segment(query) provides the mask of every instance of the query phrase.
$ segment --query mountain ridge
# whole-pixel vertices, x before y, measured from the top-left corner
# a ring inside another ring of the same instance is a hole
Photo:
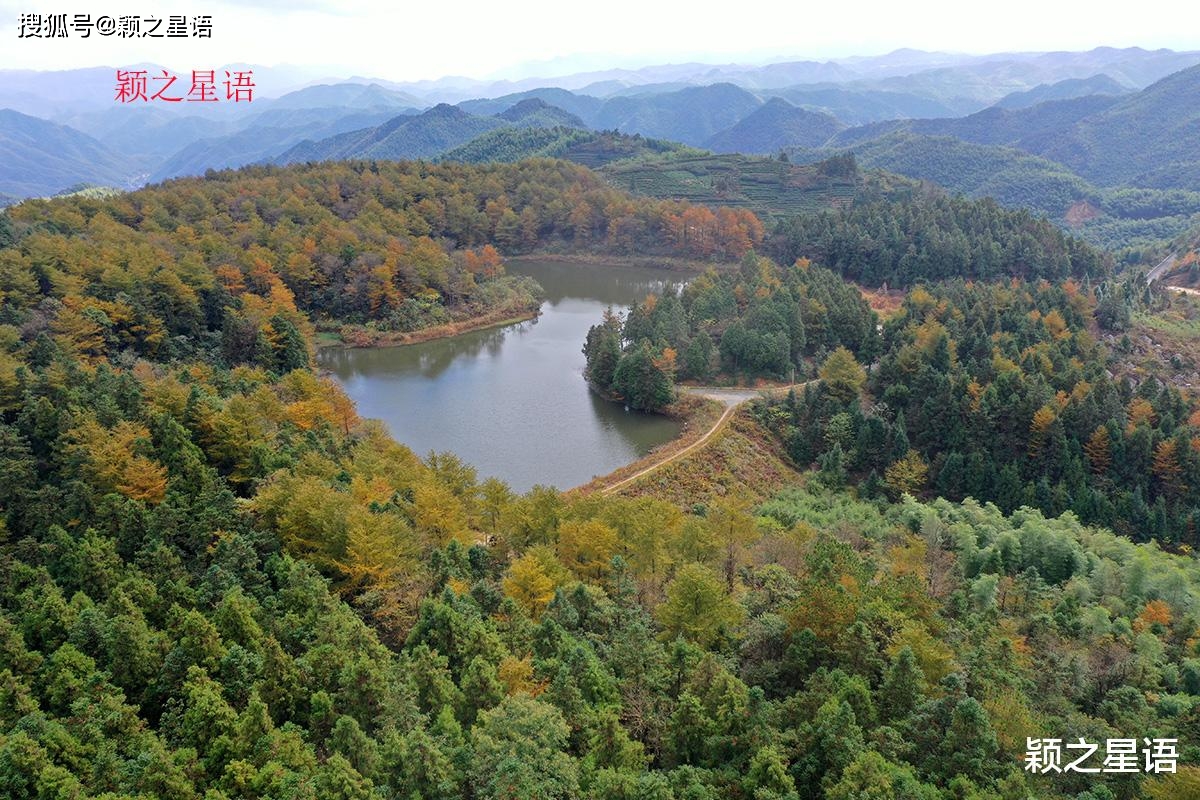
[[[135,167],[114,154],[99,141],[75,129],[8,109],[0,109],[0,153],[4,165],[0,175],[0,194],[24,197],[52,195],[81,183],[85,183],[131,188],[136,181]]]
[[[774,97],[733,125],[715,134],[705,142],[705,147],[719,153],[772,154],[790,146],[819,147],[846,126],[838,120],[827,114],[802,109],[779,97]]]

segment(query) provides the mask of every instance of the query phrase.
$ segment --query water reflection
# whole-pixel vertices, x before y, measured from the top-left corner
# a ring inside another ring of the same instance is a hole
[[[330,350],[321,354],[321,365],[335,373],[342,380],[364,377],[385,378],[416,374],[431,380],[437,379],[458,359],[495,358],[500,354],[506,339],[535,324],[535,319],[515,325],[468,333],[448,339],[444,339],[413,346],[364,350]]]
[[[512,273],[533,275],[543,287],[547,302],[554,305],[569,299],[579,299],[617,306],[626,306],[650,293],[661,294],[678,291],[684,281],[679,274],[662,271],[600,264],[583,264],[559,262],[520,262],[507,268]]]
[[[670,420],[625,411],[622,405],[605,401],[588,390],[582,378],[582,342],[589,326],[596,323],[606,306],[624,307],[652,292],[677,291],[682,282],[670,274],[648,269],[545,261],[511,265],[510,272],[533,276],[545,288],[547,300],[538,320],[406,347],[365,350],[332,350],[322,353],[321,363],[340,380],[363,416],[383,419],[395,437],[421,454],[433,450],[450,450],[478,468],[481,477],[495,475],[522,492],[538,482],[567,488],[618,468],[678,434],[678,426]]]

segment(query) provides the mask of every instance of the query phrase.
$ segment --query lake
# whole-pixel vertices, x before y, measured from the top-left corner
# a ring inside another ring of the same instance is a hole
[[[546,291],[539,319],[414,345],[369,349],[325,349],[319,355],[320,366],[330,371],[357,405],[360,417],[381,419],[395,438],[423,456],[432,450],[452,452],[477,469],[481,479],[495,476],[522,493],[538,483],[568,489],[633,461],[679,434],[680,424],[664,417],[626,411],[623,405],[597,397],[584,382],[582,346],[589,326],[597,324],[609,304],[621,311],[651,292],[677,291],[685,280],[680,274],[647,268],[541,260],[508,264],[508,273],[532,276]]]

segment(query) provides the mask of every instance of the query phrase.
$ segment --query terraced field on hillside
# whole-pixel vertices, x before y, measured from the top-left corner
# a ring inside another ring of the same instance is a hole
[[[626,161],[609,165],[603,171],[614,186],[638,194],[655,197],[686,200],[691,202],[747,208],[766,218],[786,216],[848,204],[867,186],[878,186],[879,178],[853,170],[846,174],[837,174],[823,164],[799,165],[771,158],[736,155],[700,155],[680,157]]]

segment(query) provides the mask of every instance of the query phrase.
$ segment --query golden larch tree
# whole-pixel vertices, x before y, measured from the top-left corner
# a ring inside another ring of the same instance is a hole
[[[1031,459],[1036,459],[1040,457],[1050,428],[1056,417],[1054,410],[1049,405],[1044,405],[1034,413],[1030,426],[1030,436],[1028,448],[1028,454]]]
[[[1177,445],[1175,439],[1164,439],[1155,448],[1152,465],[1152,471],[1159,483],[1160,488],[1163,493],[1172,496],[1178,494],[1181,489],[1182,468],[1179,462],[1179,457]]]
[[[898,496],[905,494],[917,495],[926,485],[928,473],[928,465],[917,451],[910,448],[903,457],[885,469],[885,484]]]
[[[1110,435],[1107,427],[1102,425],[1095,429],[1084,446],[1085,453],[1090,469],[1094,475],[1105,475],[1111,464],[1111,448]]]

